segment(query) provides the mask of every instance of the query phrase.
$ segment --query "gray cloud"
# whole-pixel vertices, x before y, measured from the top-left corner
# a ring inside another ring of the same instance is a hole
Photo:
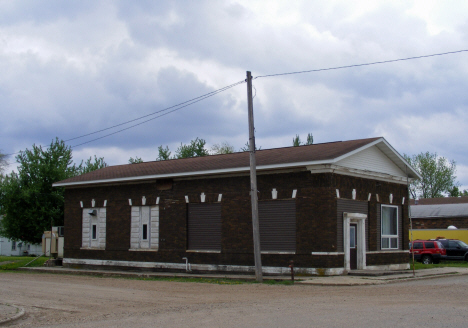
[[[0,98],[2,119],[0,123],[1,149],[10,154],[35,144],[48,144],[54,137],[69,139],[154,112],[245,79],[245,70],[251,70],[254,76],[348,65],[463,49],[468,39],[468,21],[462,14],[466,6],[462,3],[420,8],[411,3],[365,2],[275,2],[239,1],[222,2],[88,1],[5,1],[0,4]],[[263,148],[289,146],[296,133],[304,139],[310,131],[317,142],[383,136],[402,153],[433,151],[458,162],[461,168],[458,180],[468,188],[468,157],[464,140],[468,137],[466,108],[468,83],[465,77],[468,72],[467,53],[411,61],[254,80],[256,95],[254,101],[257,141]],[[131,156],[139,156],[148,161],[156,158],[158,145],[169,145],[173,151],[181,143],[199,137],[206,139],[209,145],[225,141],[231,142],[238,149],[247,142],[246,85],[242,84],[201,102],[134,128],[74,149],[76,159],[104,154],[112,165],[124,162]],[[68,142],[73,146],[105,133]]]

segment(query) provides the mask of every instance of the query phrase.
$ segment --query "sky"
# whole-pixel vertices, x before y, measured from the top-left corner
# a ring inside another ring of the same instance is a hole
[[[464,50],[468,49],[468,1],[216,1],[117,1],[1,0],[0,8],[0,150],[7,155],[31,148],[33,144],[47,146],[57,137],[72,146],[75,163],[96,155],[111,165],[128,163],[129,157],[140,157],[145,161],[154,161],[158,155],[158,145],[168,146],[173,154],[179,145],[199,137],[207,141],[207,147],[226,142],[238,150],[248,142],[247,85],[242,83],[170,113],[176,105],[245,80],[247,70],[252,72],[255,98],[253,102],[257,145],[264,149],[290,146],[296,133],[304,142],[309,132],[317,143],[383,136],[400,154],[412,155],[427,151],[457,162],[457,180],[463,189],[468,189],[468,77],[468,52],[381,64],[315,72],[265,77],[265,75],[322,69]],[[139,120],[81,138],[75,138],[142,117],[152,120],[121,132],[114,132],[144,121]],[[8,158],[10,171],[17,169],[13,155]]]

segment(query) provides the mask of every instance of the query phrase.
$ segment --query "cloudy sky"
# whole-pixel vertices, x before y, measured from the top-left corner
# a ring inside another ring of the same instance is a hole
[[[129,158],[137,156],[146,161],[156,160],[158,145],[168,145],[172,152],[180,145],[198,137],[206,140],[209,146],[226,141],[239,150],[248,140],[246,84],[242,83],[206,99],[158,118],[159,114],[147,116],[151,121],[95,141],[90,141],[144,121],[140,120],[78,139],[74,138],[145,116],[244,80],[247,69],[253,73],[255,90],[254,107],[257,144],[264,148],[290,146],[296,133],[304,140],[309,132],[313,134],[315,143],[383,136],[401,153],[412,154],[429,151],[456,161],[458,182],[468,190],[468,155],[466,143],[468,139],[468,52],[385,64],[291,75],[260,77],[271,74],[328,68],[448,52],[468,49],[468,3],[464,1],[185,1],[17,1],[1,0],[0,5],[0,150],[8,154],[29,148],[34,144],[47,145],[57,136],[72,146],[75,162],[96,154],[111,165],[127,163]],[[14,156],[10,156],[10,169],[14,169]]]

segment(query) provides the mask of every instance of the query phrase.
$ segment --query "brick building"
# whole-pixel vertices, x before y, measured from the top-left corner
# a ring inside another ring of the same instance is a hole
[[[194,272],[220,271],[239,272],[254,272],[254,263],[250,197],[249,152],[115,166],[109,167],[55,183],[54,187],[65,187],[65,232],[64,265],[69,267],[120,268],[157,271],[161,270],[186,271],[186,257]],[[408,223],[407,176],[411,179],[419,176],[383,138],[365,139],[256,151],[261,249],[264,273],[284,273],[288,271],[289,261],[293,260],[297,271],[312,274],[342,274],[352,269],[399,269],[408,267]]]
[[[413,224],[413,229],[446,229],[450,226],[453,226],[459,229],[468,229],[468,197],[441,197],[437,198],[419,199],[416,205],[415,200],[411,200],[411,213]]]

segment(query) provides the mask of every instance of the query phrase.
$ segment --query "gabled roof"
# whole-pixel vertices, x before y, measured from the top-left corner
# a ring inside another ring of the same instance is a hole
[[[54,183],[54,187],[85,185],[154,179],[175,178],[224,174],[249,173],[250,165],[249,151],[237,153],[161,161],[158,161],[112,166]],[[293,147],[260,150],[256,152],[257,171],[267,171],[292,168],[310,167],[316,165],[333,164],[368,148],[376,145],[382,152],[411,178],[419,177],[418,173],[390,146],[384,138],[370,138],[355,140],[325,143]]]
[[[468,217],[468,203],[459,203],[455,204],[454,203],[450,204],[426,205],[411,205],[411,218],[429,218],[452,217]]]

